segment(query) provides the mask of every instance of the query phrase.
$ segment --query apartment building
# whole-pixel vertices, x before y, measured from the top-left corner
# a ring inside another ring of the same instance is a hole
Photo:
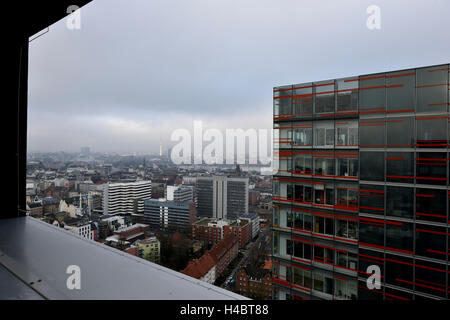
[[[123,214],[142,214],[144,209],[144,200],[151,198],[151,181],[135,181],[137,182],[117,183],[107,183],[103,185],[103,206],[104,214],[110,215]]]

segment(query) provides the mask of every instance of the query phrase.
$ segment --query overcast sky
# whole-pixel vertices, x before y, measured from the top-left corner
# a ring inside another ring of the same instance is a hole
[[[291,0],[95,0],[81,9],[81,30],[68,30],[65,19],[49,27],[49,31],[30,43],[29,78],[28,151],[79,151],[81,146],[90,146],[92,151],[127,153],[158,153],[160,137],[168,145],[173,129],[182,128],[192,130],[194,120],[202,120],[205,128],[272,128],[272,88],[276,86],[445,63],[449,63],[450,0],[386,0],[329,0],[313,1]],[[381,10],[381,30],[369,30],[365,24],[369,15],[366,10],[369,5],[377,5]]]

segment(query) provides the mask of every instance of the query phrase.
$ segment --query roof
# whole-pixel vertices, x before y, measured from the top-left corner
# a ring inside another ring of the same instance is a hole
[[[16,277],[30,283],[30,287],[44,297],[50,299],[166,299],[175,300],[184,299],[201,300],[248,299],[242,296],[156,264],[103,244],[82,237],[34,218],[28,216],[16,218],[0,220],[0,263],[10,270],[14,272]],[[74,264],[80,267],[81,273],[81,284],[82,290],[67,290],[66,283],[68,276],[66,272],[68,266]]]
[[[189,262],[187,267],[183,270],[180,272],[182,273],[190,276],[194,278],[199,279],[205,275],[214,267],[216,263],[215,261],[209,252],[206,252],[203,256],[198,259],[194,261]]]
[[[217,263],[222,257],[222,256],[232,248],[238,240],[237,239],[232,233],[228,233],[228,234],[224,236],[224,238],[213,247],[209,252],[215,261]]]

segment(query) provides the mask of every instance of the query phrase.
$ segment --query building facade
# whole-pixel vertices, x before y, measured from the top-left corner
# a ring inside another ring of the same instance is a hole
[[[358,299],[415,300],[449,298],[449,137],[449,64],[278,87],[274,88],[274,139],[273,216],[273,299]],[[366,281],[373,265],[381,271],[381,289],[369,289]]]
[[[194,200],[194,187],[192,186],[179,185],[175,186],[169,186],[169,184],[166,188],[165,193],[165,198],[170,201],[183,202],[195,201]]]
[[[206,217],[210,217],[218,219],[236,219],[240,216],[244,215],[248,213],[248,190],[249,178],[241,178],[221,176],[213,176],[211,177],[198,177],[196,181],[196,195],[198,212],[198,216]]]
[[[107,183],[103,185],[103,206],[104,214],[108,215],[125,214],[142,214],[144,209],[144,200],[151,198],[151,181],[136,181],[138,182],[118,183]]]
[[[152,199],[148,199],[144,201],[144,209],[143,222],[150,225],[151,229],[190,229],[192,224],[196,219],[196,210],[194,202],[182,202],[168,201],[163,198],[158,200]]]

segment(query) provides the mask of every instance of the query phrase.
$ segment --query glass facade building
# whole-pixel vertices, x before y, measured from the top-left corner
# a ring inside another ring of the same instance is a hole
[[[274,118],[273,235],[273,299],[346,299],[408,300],[445,299],[450,298],[449,275],[450,232],[449,201],[449,151],[450,135],[449,64],[398,71],[358,76],[348,78],[275,87],[273,91]],[[369,289],[367,285],[368,266],[377,265],[381,272],[381,289]]]

